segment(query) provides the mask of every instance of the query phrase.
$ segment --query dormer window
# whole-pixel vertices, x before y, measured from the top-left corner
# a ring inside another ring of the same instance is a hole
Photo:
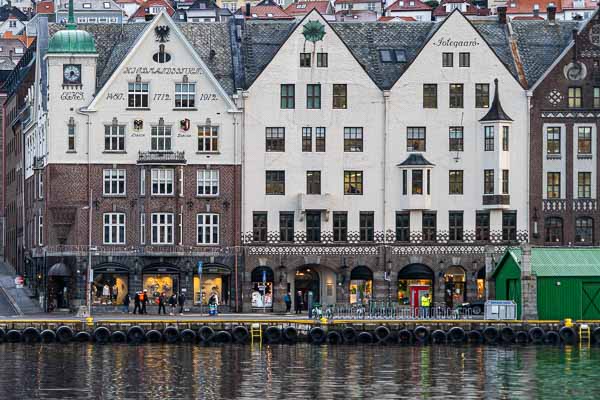
[[[409,6],[414,6],[415,4],[415,2],[414,1],[410,1],[409,4]]]
[[[296,8],[299,9],[304,9],[306,8],[306,4],[297,4]]]
[[[86,9],[91,9],[91,5],[92,7],[91,3],[84,3],[82,7]]]
[[[405,50],[401,49],[380,49],[379,52],[381,61],[385,63],[402,63],[406,62],[406,57]]]
[[[108,2],[104,2],[103,5],[105,9],[109,9],[110,7],[110,3]]]

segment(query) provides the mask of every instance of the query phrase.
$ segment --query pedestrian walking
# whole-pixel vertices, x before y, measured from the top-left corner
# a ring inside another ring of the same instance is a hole
[[[158,301],[158,314],[160,315],[162,309],[163,314],[166,315],[166,309],[165,305],[166,301],[166,294],[163,292],[159,294]]]
[[[295,312],[296,314],[300,314],[302,310],[303,306],[303,298],[302,293],[301,291],[297,291],[295,298]]]
[[[147,314],[147,308],[148,298],[148,294],[146,289],[144,289],[144,291],[140,294],[141,310],[141,314]]]
[[[183,315],[184,309],[185,299],[186,301],[185,293],[183,292],[181,292],[178,297],[178,303],[180,307],[179,313],[181,314],[179,315]]]
[[[170,308],[170,314],[172,317],[175,313],[177,304],[177,297],[175,293],[173,293],[170,297],[168,301]]]
[[[123,313],[124,313],[128,314],[129,312],[130,297],[128,292],[127,292],[124,297],[123,302]]]
[[[133,314],[137,314],[137,313],[141,314],[141,302],[140,293],[139,291],[135,293],[134,300],[134,307]]]
[[[290,292],[287,292],[284,296],[284,300],[286,307],[286,313],[290,313],[291,309],[292,301]]]

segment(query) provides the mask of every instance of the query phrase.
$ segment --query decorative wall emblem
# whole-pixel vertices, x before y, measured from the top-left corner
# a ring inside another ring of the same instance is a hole
[[[186,118],[180,121],[180,129],[184,131],[188,131],[190,128],[190,120],[187,118]]]
[[[322,40],[325,34],[326,34],[324,25],[318,21],[312,20],[305,24],[303,28],[303,34],[306,40],[315,43]]]
[[[157,40],[158,41],[162,43],[170,41],[169,40],[170,29],[169,26],[163,25],[160,26],[156,26],[155,29],[155,33]]]
[[[580,62],[574,61],[565,66],[563,70],[563,73],[566,78],[571,81],[577,81],[585,79],[587,74],[587,70],[586,65]]]
[[[553,105],[557,105],[561,103],[563,99],[563,95],[556,89],[553,89],[546,97],[549,102]]]
[[[135,119],[133,123],[133,126],[134,130],[139,131],[143,129],[143,120],[139,119]]]

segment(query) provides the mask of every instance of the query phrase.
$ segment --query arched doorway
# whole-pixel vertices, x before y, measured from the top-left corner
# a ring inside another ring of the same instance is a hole
[[[264,266],[260,266],[251,271],[251,283],[252,287],[251,292],[251,303],[253,308],[272,308],[273,304],[273,292],[274,272],[270,267]]]
[[[486,273],[485,266],[478,270],[476,277],[476,298],[479,300],[485,300],[485,285]]]
[[[142,274],[142,288],[147,291],[149,297],[154,303],[161,293],[165,293],[166,298],[168,298],[174,293],[179,294],[181,289],[180,284],[180,269],[174,265],[163,263],[159,263],[144,267]]]
[[[295,274],[295,283],[294,281],[295,293],[294,298],[297,299],[300,295],[304,304],[303,308],[304,310],[308,306],[309,292],[312,292],[312,299],[313,303],[320,303],[321,297],[320,282],[320,278],[318,273],[313,266],[303,266],[298,269]],[[297,301],[294,307],[298,307]]]
[[[372,298],[372,291],[373,273],[367,266],[359,266],[352,269],[350,277],[350,303],[365,303]]]
[[[462,266],[455,265],[457,266],[450,266],[444,275],[445,291],[444,301],[449,308],[453,308],[457,304],[464,302],[466,298],[466,272]]]
[[[129,271],[127,267],[123,265],[114,263],[98,264],[93,270],[92,295],[92,302],[94,306],[103,305],[122,305],[125,297],[128,292],[129,284]]]
[[[414,307],[420,306],[420,300],[426,293],[430,293],[433,299],[434,291],[434,274],[430,267],[423,264],[410,264],[401,269],[398,275],[398,300],[400,304],[410,305]]]
[[[71,287],[71,270],[65,263],[61,262],[53,265],[48,271],[48,289],[49,311],[57,309],[69,309],[70,305],[70,299],[71,295],[70,291]]]

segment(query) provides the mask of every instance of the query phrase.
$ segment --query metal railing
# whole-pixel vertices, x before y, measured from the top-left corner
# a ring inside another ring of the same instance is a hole
[[[430,307],[416,307],[385,301],[370,301],[364,304],[358,303],[353,304],[345,303],[339,303],[322,307],[322,316],[329,320],[333,319],[346,320],[443,320],[470,319],[479,317],[474,316],[470,308],[451,308],[441,304],[437,304]]]

